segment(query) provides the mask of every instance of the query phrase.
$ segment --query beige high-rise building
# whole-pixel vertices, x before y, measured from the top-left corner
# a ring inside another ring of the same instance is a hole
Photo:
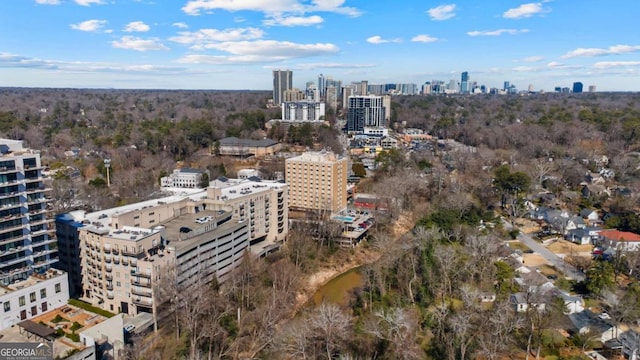
[[[345,209],[347,205],[347,193],[348,159],[344,157],[339,157],[331,152],[323,151],[321,152],[309,152],[286,160],[286,181],[289,186],[289,203],[292,208],[307,210],[329,211],[335,213]]]

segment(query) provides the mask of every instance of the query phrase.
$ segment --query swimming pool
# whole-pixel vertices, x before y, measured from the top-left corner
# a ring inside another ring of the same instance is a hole
[[[334,216],[334,218],[333,219],[341,221],[346,223],[350,223],[354,221],[355,219],[354,217],[344,216]]]

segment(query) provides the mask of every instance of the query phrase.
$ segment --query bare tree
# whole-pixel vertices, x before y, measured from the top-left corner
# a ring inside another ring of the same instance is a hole
[[[417,315],[411,311],[399,308],[393,308],[386,311],[382,310],[376,311],[370,321],[365,324],[365,331],[379,339],[387,341],[392,351],[398,359],[402,359],[407,360],[420,358],[420,349],[417,343],[416,333],[418,328]]]
[[[317,341],[322,345],[328,360],[332,359],[336,352],[340,347],[349,331],[351,324],[351,320],[350,316],[343,312],[337,305],[330,303],[322,303],[314,312],[309,319],[311,327],[317,335]]]

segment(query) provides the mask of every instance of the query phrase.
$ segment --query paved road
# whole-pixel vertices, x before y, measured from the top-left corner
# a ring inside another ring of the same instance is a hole
[[[573,280],[582,281],[586,278],[585,274],[576,269],[575,267],[565,262],[564,260],[554,253],[546,248],[541,244],[526,233],[520,232],[517,239],[536,253],[540,255],[547,260],[549,264],[555,266],[558,271],[564,272],[565,276]],[[513,225],[509,222],[503,219],[503,223],[506,229],[509,230],[513,228]]]

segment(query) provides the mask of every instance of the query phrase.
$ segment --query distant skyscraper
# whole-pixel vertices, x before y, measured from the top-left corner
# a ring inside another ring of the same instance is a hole
[[[595,92],[596,92],[596,86],[594,85],[590,85],[588,88],[588,90],[590,93]]]
[[[510,83],[509,81],[505,81],[504,83],[503,90],[508,91],[510,87]]]
[[[533,84],[529,84],[528,88],[528,92],[534,92],[534,88]]]
[[[574,82],[573,85],[573,93],[582,93],[583,89],[583,83],[581,82]]]
[[[461,81],[460,92],[464,94],[469,93],[469,82],[468,84],[469,79],[468,72],[467,73],[466,71],[461,73]]]
[[[325,89],[325,102],[327,107],[335,111],[337,109],[338,101],[338,97],[339,89],[333,86],[330,86]]]
[[[284,100],[284,92],[292,89],[292,71],[288,70],[273,70],[273,100],[274,104],[280,105]]]
[[[321,99],[325,97],[326,85],[325,78],[323,74],[320,74],[318,78],[318,88],[320,95]]]

